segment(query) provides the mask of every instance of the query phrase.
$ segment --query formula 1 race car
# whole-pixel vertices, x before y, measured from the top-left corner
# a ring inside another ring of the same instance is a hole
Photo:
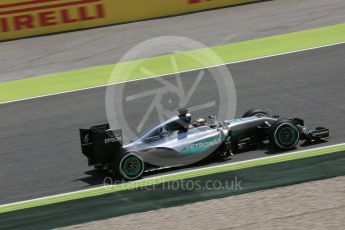
[[[255,145],[260,143],[267,142],[273,148],[284,150],[289,150],[294,149],[300,140],[304,140],[312,142],[319,141],[329,137],[329,130],[322,127],[311,129],[304,126],[304,121],[298,118],[288,119],[277,116],[269,116],[268,113],[262,110],[255,109],[247,111],[242,118],[218,122],[215,116],[209,116],[211,123],[207,124],[205,119],[200,118],[193,122],[190,114],[187,109],[180,109],[178,115],[150,129],[141,135],[137,140],[125,145],[122,144],[122,134],[121,130],[113,130],[109,129],[109,124],[93,126],[88,129],[80,129],[80,133],[82,153],[88,158],[88,164],[104,170],[109,171],[115,176],[120,176],[129,180],[140,178],[145,170],[160,168],[174,167],[190,165],[205,159],[216,158],[223,160],[229,159],[233,154],[237,152],[240,145]]]

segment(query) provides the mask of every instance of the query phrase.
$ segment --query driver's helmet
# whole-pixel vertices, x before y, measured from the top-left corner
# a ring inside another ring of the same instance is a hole
[[[206,120],[203,118],[198,118],[197,120],[196,118],[195,125],[197,127],[205,126],[206,124]]]

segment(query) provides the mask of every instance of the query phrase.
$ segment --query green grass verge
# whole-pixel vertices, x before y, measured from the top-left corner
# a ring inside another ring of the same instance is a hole
[[[345,42],[345,24],[330,26],[298,32],[235,43],[212,47],[210,48],[219,55],[222,60],[220,63],[207,63],[207,66],[239,61],[300,50],[310,48]],[[0,102],[7,102],[15,100],[51,94],[104,85],[108,83],[108,79],[115,65],[106,65],[74,71],[24,79],[13,81],[0,83]],[[145,59],[141,66],[143,66],[158,75],[170,74],[174,72],[170,63],[170,55],[165,55]],[[184,71],[197,68],[207,67],[189,58],[187,54],[197,55],[205,51],[203,50],[192,50],[194,51],[183,52],[174,55],[177,61],[179,71]],[[135,71],[131,74],[130,79],[124,79],[120,76],[112,83],[116,83],[131,80],[142,79],[150,76],[144,74],[139,71]],[[132,61],[116,64],[116,65],[135,66],[139,61]]]
[[[283,155],[278,155],[274,157],[258,159],[247,162],[241,162],[234,164],[223,165],[215,167],[198,169],[188,172],[183,172],[176,174],[163,176],[159,178],[155,178],[136,181],[131,182],[114,186],[96,188],[63,195],[45,198],[24,202],[0,206],[0,213],[2,213],[40,206],[73,200],[84,198],[97,196],[116,192],[146,186],[179,180],[186,179],[218,173],[230,171],[271,164],[283,162],[328,154],[336,152],[345,151],[345,144],[332,146],[320,149],[314,149]]]

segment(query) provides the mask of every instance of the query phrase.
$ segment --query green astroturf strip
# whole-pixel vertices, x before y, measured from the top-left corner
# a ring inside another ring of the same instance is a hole
[[[222,60],[210,61],[202,64],[188,57],[188,55],[195,55],[199,56],[207,53],[204,49],[178,53],[173,55],[176,59],[179,71],[184,71],[192,69],[232,62],[240,61],[272,55],[295,51],[310,48],[345,42],[345,24],[337,25],[269,37],[224,45],[212,47],[211,48]],[[15,100],[69,91],[108,84],[109,78],[115,65],[105,65],[80,70],[35,77],[13,81],[0,83],[0,102],[7,102]],[[171,62],[171,55],[165,55],[145,59],[115,64],[127,67],[135,67],[139,62],[143,61],[139,66],[144,67],[152,72],[156,75],[162,75],[174,72]],[[143,79],[150,76],[138,70],[134,70],[129,77],[124,79],[121,75],[111,82],[113,83],[123,82],[129,80]]]
[[[320,149],[312,149],[292,154],[280,155],[275,157],[259,159],[251,161],[234,164],[222,165],[218,167],[206,168],[170,175],[166,175],[159,178],[155,178],[130,182],[129,183],[106,187],[101,187],[89,190],[81,191],[69,194],[53,197],[44,198],[36,200],[14,204],[0,206],[0,213],[18,210],[56,203],[90,197],[102,195],[130,189],[158,184],[165,182],[176,181],[176,180],[187,179],[219,173],[224,172],[271,164],[282,162],[323,155],[341,151],[345,151],[345,144],[333,146]]]

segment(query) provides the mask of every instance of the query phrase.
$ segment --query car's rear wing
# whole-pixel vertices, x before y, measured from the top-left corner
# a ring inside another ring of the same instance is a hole
[[[99,125],[90,127],[90,129],[80,129],[80,137],[82,153],[88,158],[89,165],[93,165],[110,163],[114,160],[114,156],[120,152],[122,148],[122,130],[111,130],[108,123],[107,124]]]

